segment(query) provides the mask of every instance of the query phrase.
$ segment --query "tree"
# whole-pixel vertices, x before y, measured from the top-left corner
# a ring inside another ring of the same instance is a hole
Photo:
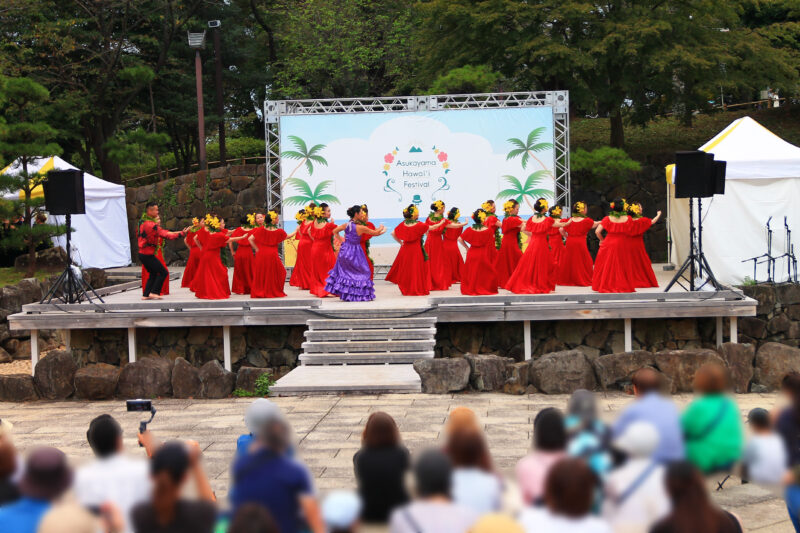
[[[579,148],[570,154],[571,171],[581,186],[599,187],[604,184],[615,186],[623,184],[632,174],[641,170],[641,166],[637,161],[633,160],[621,149],[609,147],[602,147],[589,151]]]
[[[432,94],[460,94],[492,92],[496,90],[497,83],[500,77],[499,73],[493,72],[487,65],[477,65],[479,66],[466,65],[466,66],[453,69],[436,79],[429,91]]]
[[[0,246],[10,250],[25,249],[28,255],[27,277],[33,276],[36,270],[36,246],[45,239],[65,233],[48,224],[34,224],[36,216],[42,209],[44,201],[42,197],[34,198],[32,194],[35,188],[42,183],[46,176],[32,171],[33,164],[40,158],[61,154],[61,148],[52,141],[58,135],[55,129],[42,120],[50,95],[45,87],[28,78],[8,78],[0,83],[0,109],[3,120],[0,129],[0,153],[6,161],[16,161],[15,166],[0,176],[0,197],[6,193],[21,193],[21,198],[0,201],[3,218],[8,219],[21,214],[23,218],[14,231],[6,233],[0,241]]]

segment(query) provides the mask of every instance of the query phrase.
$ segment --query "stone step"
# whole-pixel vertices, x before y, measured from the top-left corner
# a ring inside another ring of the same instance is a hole
[[[305,353],[300,355],[299,359],[302,364],[309,365],[331,365],[354,364],[397,364],[404,363],[409,364],[419,359],[430,359],[434,358],[434,351],[416,351],[414,352],[393,352],[389,353],[381,352],[372,352],[349,354],[329,354]]]
[[[380,318],[352,320],[332,319],[312,319],[307,321],[308,328],[312,331],[328,330],[373,329],[395,329],[435,327],[436,319],[422,317],[420,318]]]
[[[302,343],[302,347],[305,353],[318,353],[337,354],[356,353],[379,352],[395,352],[426,351],[433,350],[435,343],[435,339],[424,339],[422,340],[393,340],[351,341],[313,342],[307,341]]]
[[[297,367],[280,379],[271,387],[270,394],[276,396],[342,393],[410,393],[421,392],[421,380],[411,364],[389,365],[317,366],[306,365]]]
[[[388,329],[363,329],[341,330],[330,330],[314,331],[308,330],[304,333],[307,340],[314,342],[355,341],[382,340],[394,340],[431,339],[435,337],[436,331],[436,327],[426,328]]]

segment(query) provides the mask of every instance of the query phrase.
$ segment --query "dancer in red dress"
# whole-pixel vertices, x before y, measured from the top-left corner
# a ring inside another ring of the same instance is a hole
[[[230,295],[230,289],[228,277],[228,270],[221,261],[220,250],[224,248],[229,239],[224,220],[211,215],[206,215],[204,222],[207,231],[198,235],[202,246],[202,254],[191,288],[195,292],[195,296],[202,299],[227,299]],[[243,238],[239,236],[236,240]]]
[[[491,218],[484,210],[480,209],[474,212],[472,216],[474,224],[471,228],[467,228],[461,235],[461,239],[465,246],[469,245],[467,252],[463,278],[461,284],[461,293],[465,295],[485,295],[498,294],[498,284],[494,266],[488,262],[488,256],[485,247],[495,247],[495,236],[493,231],[483,224]]]
[[[565,249],[564,242],[564,231],[563,227],[558,227],[552,226],[548,231],[548,244],[550,248],[551,262],[551,268],[552,284],[556,285],[557,282],[558,266]],[[556,221],[561,221],[562,207],[557,205],[549,209],[549,216]]]
[[[661,215],[661,211],[658,211],[656,216],[652,219],[642,216],[642,207],[640,203],[634,203],[629,205],[628,214],[631,218],[632,229],[629,247],[631,255],[631,264],[632,268],[630,275],[634,288],[658,287],[658,282],[655,275],[650,258],[646,251],[643,239],[643,234],[654,224],[658,221]]]
[[[158,237],[157,248],[155,256],[163,266],[167,273],[160,291],[160,296],[169,295],[169,271],[163,256],[164,237]],[[143,292],[149,278],[149,273],[143,265],[141,274],[142,280],[142,286]],[[160,225],[161,223],[160,216],[156,220],[156,224]]]
[[[592,290],[603,293],[621,293],[634,292],[635,288],[631,280],[632,262],[629,247],[630,241],[629,237],[633,229],[630,218],[627,214],[627,204],[624,199],[616,198],[610,205],[611,212],[600,223],[595,230],[600,242],[600,248],[596,258],[592,281]],[[607,235],[604,239],[602,233],[605,229]]]
[[[497,280],[500,287],[505,287],[508,280],[516,268],[522,256],[522,250],[520,236],[520,231],[522,228],[523,222],[519,215],[520,205],[518,201],[513,199],[504,203],[503,208],[506,215],[502,223],[502,230],[503,236],[497,264]]]
[[[466,222],[462,223],[458,222],[460,214],[459,209],[454,207],[449,212],[447,218],[448,222],[443,235],[443,250],[446,270],[450,284],[460,283],[462,278],[462,273],[464,266],[464,261],[458,245],[458,241]]]
[[[287,239],[286,231],[277,227],[278,213],[271,211],[264,215],[260,215],[264,222],[249,232],[248,240],[249,244],[256,253],[253,263],[253,274],[250,294],[251,298],[272,298],[285,297],[284,286],[286,278],[286,270],[280,258],[278,248],[281,242]]]
[[[203,225],[197,217],[192,219],[192,226],[188,231],[184,241],[190,252],[188,260],[183,272],[181,283],[181,287],[189,288],[194,277],[202,253],[202,249],[197,238],[198,233],[204,230]]]
[[[557,284],[564,286],[592,286],[593,261],[588,250],[586,236],[589,231],[596,228],[599,224],[586,216],[587,207],[584,202],[579,201],[574,204],[572,210],[571,224],[563,229],[567,235],[565,248],[557,268]]]
[[[299,240],[297,247],[296,261],[290,279],[290,285],[302,289],[306,290],[310,288],[311,251],[312,241],[309,232],[314,222],[314,210],[317,206],[313,202],[302,211],[304,214],[304,219],[300,219],[300,213],[295,217],[298,224],[296,236]]]
[[[154,255],[158,248],[159,239],[167,239],[172,240],[180,238],[185,238],[188,227],[179,232],[170,232],[160,227],[158,223],[159,217],[159,208],[155,202],[148,202],[145,207],[145,211],[142,216],[137,239],[139,260],[150,276],[143,288],[142,300],[161,299],[160,291],[165,279],[169,276],[164,265]]]
[[[428,295],[431,288],[430,268],[426,253],[424,249],[423,238],[429,229],[428,225],[418,221],[419,209],[412,203],[403,212],[404,221],[395,228],[391,235],[401,246],[389,272],[385,280],[397,284],[402,294],[411,296]]]
[[[570,221],[562,222],[546,216],[548,206],[545,199],[539,198],[534,205],[535,214],[527,222],[523,232],[529,235],[528,245],[516,269],[508,280],[505,288],[512,292],[520,294],[533,294],[552,292],[555,288],[551,274],[551,254],[547,240],[547,234],[552,226],[563,227],[571,223]]]
[[[425,223],[429,226],[428,236],[425,240],[425,250],[428,256],[431,276],[431,291],[437,291],[448,290],[451,284],[451,278],[445,261],[443,237],[447,221],[444,215],[445,204],[442,200],[438,200],[431,205],[431,211]]]
[[[490,199],[483,203],[481,207],[487,214],[487,218],[484,225],[493,233],[495,240],[495,246],[486,248],[488,261],[493,265],[496,265],[502,238],[500,231],[502,225],[495,214],[496,210],[496,205],[494,201]]]
[[[228,245],[234,260],[234,265],[233,276],[231,286],[231,292],[237,294],[249,294],[251,289],[251,282],[253,275],[253,250],[247,238],[256,225],[256,216],[255,213],[244,216],[241,226],[232,231],[230,237],[234,238],[239,237],[245,237],[238,241],[235,253],[233,246],[234,241],[229,241]]]
[[[327,203],[323,203],[314,209],[315,220],[310,228],[309,233],[312,240],[312,244],[309,257],[310,263],[308,271],[309,277],[309,289],[312,294],[319,297],[330,296],[325,290],[328,274],[335,264],[336,258],[333,243],[333,230],[338,226],[334,223],[329,221],[331,211]]]
[[[370,254],[370,245],[369,240],[374,236],[368,232],[363,232],[360,237],[361,241],[361,245],[369,265],[372,279],[374,276],[374,263]],[[356,224],[365,226],[371,230],[375,231],[376,229],[375,225],[369,221],[369,213],[367,204],[362,204],[361,208],[364,215],[364,220],[355,220]]]

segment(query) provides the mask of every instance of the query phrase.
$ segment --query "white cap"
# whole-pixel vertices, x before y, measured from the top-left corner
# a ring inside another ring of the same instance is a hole
[[[657,448],[660,440],[660,436],[657,429],[652,423],[644,421],[636,421],[627,426],[621,435],[614,440],[613,445],[615,448],[627,454],[632,457],[637,457],[641,458],[651,456]]]
[[[362,506],[360,499],[354,492],[348,491],[334,491],[329,494],[322,503],[322,512],[323,518],[327,526],[332,529],[349,529],[359,518]]]

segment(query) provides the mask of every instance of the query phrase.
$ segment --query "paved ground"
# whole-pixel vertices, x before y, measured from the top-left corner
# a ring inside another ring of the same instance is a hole
[[[511,474],[514,465],[528,450],[532,435],[532,421],[538,411],[549,406],[565,408],[567,396],[479,394],[436,395],[407,395],[353,396],[316,396],[274,399],[288,415],[296,433],[301,458],[311,467],[318,489],[323,492],[333,489],[354,487],[352,457],[358,448],[363,425],[370,413],[379,410],[386,411],[397,419],[404,442],[413,452],[440,442],[442,426],[449,411],[458,406],[468,406],[476,411],[485,427],[495,463],[504,474]],[[0,417],[14,423],[17,444],[23,450],[39,445],[57,445],[78,464],[92,456],[84,437],[88,423],[96,415],[107,412],[118,418],[125,428],[125,444],[133,453],[143,454],[135,445],[135,436],[141,414],[126,413],[123,401],[109,402],[39,402],[24,404],[0,403]],[[191,438],[199,441],[204,450],[205,466],[220,500],[224,501],[229,482],[229,463],[234,450],[237,435],[244,432],[243,414],[249,399],[221,400],[160,400],[155,402],[159,412],[150,428],[161,438]],[[724,506],[741,517],[747,531],[793,532],[781,499],[766,489],[732,479],[714,497]],[[630,398],[619,393],[601,395],[602,417],[611,421]],[[775,395],[748,394],[736,396],[743,414],[755,406],[771,408],[776,402]],[[692,398],[681,394],[674,399],[683,406]]]

